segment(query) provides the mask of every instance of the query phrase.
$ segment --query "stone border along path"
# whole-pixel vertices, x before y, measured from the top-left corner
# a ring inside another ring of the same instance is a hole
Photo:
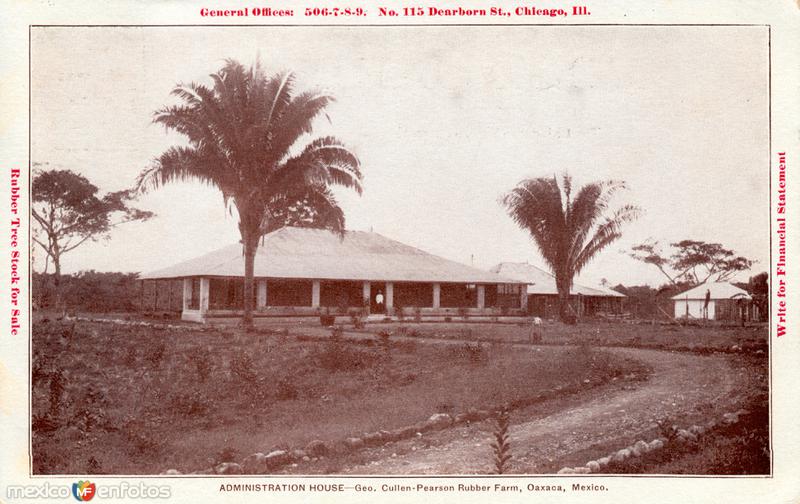
[[[587,462],[585,466],[569,467],[563,467],[556,474],[578,474],[603,473],[603,469],[611,463],[622,463],[631,458],[639,457],[647,453],[659,450],[672,445],[681,445],[697,441],[706,432],[711,431],[721,423],[728,425],[738,423],[740,415],[746,415],[750,411],[743,409],[733,412],[725,413],[720,422],[712,420],[702,426],[693,425],[687,429],[678,429],[673,425],[674,435],[671,440],[663,437],[656,438],[648,443],[644,440],[640,440],[629,446],[613,452],[607,456]]]

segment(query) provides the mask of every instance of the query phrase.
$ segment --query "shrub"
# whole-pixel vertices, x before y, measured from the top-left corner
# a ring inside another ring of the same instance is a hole
[[[296,400],[299,396],[299,392],[296,386],[286,378],[282,378],[284,379],[279,380],[276,386],[276,398],[279,400]]]
[[[202,384],[207,380],[211,373],[213,367],[213,363],[211,353],[207,348],[196,348],[189,353],[188,358],[195,369],[199,380]]]
[[[75,409],[70,424],[78,426],[85,431],[91,431],[97,427],[104,428],[109,424],[108,419],[106,415],[108,404],[103,391],[90,384],[82,393],[81,400],[73,405]]]
[[[133,456],[150,457],[161,453],[165,446],[165,441],[163,437],[156,432],[158,425],[153,421],[149,419],[128,419],[123,425],[122,431],[126,437],[128,447]]]
[[[166,345],[161,340],[155,344],[147,347],[145,351],[144,356],[145,360],[149,362],[152,366],[156,368],[160,366],[162,362],[166,352]]]
[[[388,349],[390,344],[390,338],[392,334],[388,329],[382,329],[378,334],[382,346],[386,349]]]
[[[450,352],[458,358],[465,359],[474,364],[483,363],[488,362],[488,353],[482,345],[477,343],[466,343],[462,345],[452,345]]]
[[[508,410],[505,408],[497,412],[495,419],[496,423],[495,429],[493,433],[495,440],[491,443],[494,453],[495,474],[503,474],[507,472],[510,459],[511,459],[510,446],[508,439],[509,415]]]
[[[211,410],[212,403],[204,393],[198,390],[191,392],[178,392],[172,397],[171,404],[174,411],[185,416],[196,416],[203,415]]]
[[[231,360],[229,365],[231,374],[237,379],[250,385],[255,385],[257,380],[257,375],[253,368],[253,364],[252,359],[248,353],[237,353]]]
[[[215,466],[221,463],[228,462],[235,462],[237,459],[237,449],[230,447],[225,447],[216,453],[213,458],[213,465]]]
[[[57,369],[50,375],[49,394],[50,413],[53,417],[57,417],[62,408],[62,398],[64,391],[64,377],[61,369]]]
[[[358,310],[354,309],[349,312],[350,321],[355,329],[363,329],[365,325],[361,314]]]
[[[133,346],[129,346],[125,352],[125,354],[123,358],[123,362],[127,367],[131,368],[135,367],[137,361],[138,355],[137,348]]]
[[[87,462],[86,469],[86,474],[93,474],[91,475],[100,474],[104,474],[103,470],[100,464],[94,456],[90,456]]]
[[[343,371],[363,369],[375,363],[379,356],[373,352],[359,350],[347,344],[339,337],[331,337],[326,345],[324,350],[318,353],[316,359],[320,366],[325,369],[331,371]]]

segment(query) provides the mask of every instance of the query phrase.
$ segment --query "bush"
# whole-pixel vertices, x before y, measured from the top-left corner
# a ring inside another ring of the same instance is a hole
[[[173,395],[171,402],[173,410],[182,415],[187,416],[197,416],[207,414],[211,409],[212,403],[203,392],[198,390],[191,392],[179,392]]]
[[[493,433],[495,440],[491,444],[494,454],[495,474],[503,474],[507,472],[509,468],[509,462],[511,458],[509,439],[508,435],[509,419],[509,414],[508,410],[504,408],[496,413],[495,420],[497,424]]]
[[[475,343],[466,343],[462,345],[453,345],[451,349],[451,353],[458,358],[467,360],[471,363],[476,364],[488,362],[488,352],[481,344]]]
[[[165,446],[165,439],[156,433],[158,426],[154,421],[147,419],[128,419],[123,425],[122,431],[126,438],[128,448],[132,455],[143,457],[149,457],[160,454],[163,450]]]
[[[365,325],[363,320],[362,315],[358,310],[352,309],[349,313],[350,320],[355,330],[356,329],[363,329]]]
[[[50,414],[56,418],[62,409],[62,398],[64,391],[64,377],[61,369],[57,369],[50,375],[49,396]]]
[[[204,383],[210,375],[213,368],[213,363],[211,353],[207,348],[196,348],[189,353],[188,358],[195,369],[199,382]]]
[[[286,378],[282,378],[284,379],[279,380],[276,387],[276,398],[279,400],[294,400],[299,398],[299,392],[296,386]]]
[[[255,385],[257,381],[257,375],[253,368],[253,364],[252,359],[248,353],[237,353],[231,360],[229,366],[231,374],[239,381],[243,382],[249,385]]]
[[[237,449],[230,447],[225,447],[216,453],[213,459],[213,465],[215,466],[221,463],[228,462],[235,462],[237,459]]]
[[[133,369],[136,365],[138,354],[137,348],[133,346],[129,346],[126,350],[123,358],[123,362],[126,366]]]
[[[378,334],[382,346],[386,349],[388,349],[390,344],[390,338],[392,334],[388,329],[382,329]]]
[[[332,336],[328,341],[323,351],[317,354],[316,359],[320,366],[325,369],[331,371],[343,371],[363,369],[372,365],[378,360],[379,356],[375,352],[359,350],[344,342],[340,336]]]
[[[160,366],[162,362],[166,352],[166,345],[160,341],[155,344],[147,347],[145,351],[144,356],[145,360],[149,362],[152,366],[156,368]]]

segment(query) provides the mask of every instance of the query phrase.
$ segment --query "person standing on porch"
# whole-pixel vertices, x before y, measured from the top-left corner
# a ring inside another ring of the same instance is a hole
[[[379,290],[375,298],[375,300],[378,310],[378,312],[383,313],[384,311],[384,297],[382,293],[383,292]]]
[[[709,288],[707,289],[705,294],[705,298],[703,308],[703,318],[707,320],[708,318],[708,309],[711,297]]]

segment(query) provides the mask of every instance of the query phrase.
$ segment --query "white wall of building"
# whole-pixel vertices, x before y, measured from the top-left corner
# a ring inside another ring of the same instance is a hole
[[[686,317],[687,313],[687,305],[689,318],[704,319],[703,309],[705,301],[689,299],[690,300],[675,300],[675,318]],[[707,318],[712,321],[715,317],[715,300],[710,300],[708,308],[708,313]]]

